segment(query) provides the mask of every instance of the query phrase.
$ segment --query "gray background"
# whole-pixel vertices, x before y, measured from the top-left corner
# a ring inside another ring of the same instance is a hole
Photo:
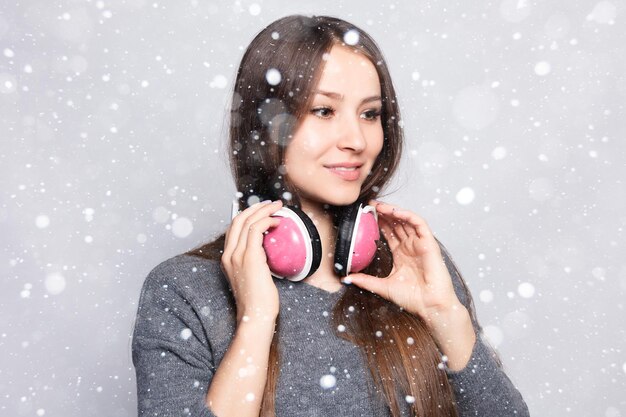
[[[160,262],[210,239],[224,230],[234,189],[224,157],[224,113],[235,71],[244,48],[264,24],[294,12],[337,15],[363,27],[378,41],[388,60],[399,95],[407,137],[407,151],[388,201],[410,208],[425,217],[457,261],[473,293],[486,336],[497,346],[509,375],[522,392],[534,416],[626,416],[626,344],[624,298],[626,294],[624,160],[626,1],[555,1],[501,0],[493,2],[264,1],[142,0],[3,0],[0,4],[0,237],[0,309],[0,416],[135,416],[135,383],[129,344],[140,287],[148,271]]]

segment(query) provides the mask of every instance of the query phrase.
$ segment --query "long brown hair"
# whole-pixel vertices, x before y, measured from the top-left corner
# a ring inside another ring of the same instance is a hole
[[[384,143],[370,174],[363,185],[359,199],[365,201],[377,197],[396,171],[402,150],[403,138],[396,95],[386,63],[378,46],[366,32],[347,22],[333,17],[292,15],[273,22],[255,37],[243,55],[236,78],[231,109],[229,150],[232,173],[239,193],[239,205],[242,210],[258,198],[282,199],[286,204],[299,205],[298,195],[285,174],[283,163],[285,149],[311,103],[313,90],[319,81],[324,63],[324,56],[337,44],[357,50],[374,64],[380,80],[382,100],[381,120],[384,134]],[[451,388],[444,370],[440,368],[441,355],[430,332],[422,319],[373,294],[350,285],[335,306],[332,317],[336,328],[342,323],[346,330],[336,335],[359,346],[378,390],[371,395],[381,395],[394,417],[401,416],[401,401],[408,397],[414,416],[452,417],[457,415]],[[280,315],[271,345],[268,374],[261,409],[261,416],[275,416],[275,393],[279,370],[279,349]],[[387,277],[392,268],[392,256],[385,240],[380,240],[376,257],[364,272],[379,277]],[[192,250],[187,254],[220,261],[224,245],[224,234],[214,241]],[[347,46],[343,36],[353,29],[358,36],[358,41]],[[267,76],[269,70],[277,70],[280,75],[278,83]],[[337,216],[342,207],[328,207]],[[470,303],[471,316],[476,319]]]

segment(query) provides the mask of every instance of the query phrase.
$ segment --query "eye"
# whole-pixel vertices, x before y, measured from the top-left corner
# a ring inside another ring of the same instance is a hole
[[[373,121],[377,120],[380,116],[381,114],[381,110],[379,109],[374,109],[364,112],[360,117],[366,120]]]
[[[330,107],[326,107],[322,106],[323,107],[317,107],[311,110],[311,113],[318,117],[325,119],[329,118],[333,113],[334,115],[334,111],[335,110]]]

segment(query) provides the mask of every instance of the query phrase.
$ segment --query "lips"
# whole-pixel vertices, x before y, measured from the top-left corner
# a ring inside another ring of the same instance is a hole
[[[340,163],[336,164],[326,165],[325,166],[332,174],[336,175],[341,178],[348,181],[355,181],[360,178],[361,170],[362,163],[358,163]]]

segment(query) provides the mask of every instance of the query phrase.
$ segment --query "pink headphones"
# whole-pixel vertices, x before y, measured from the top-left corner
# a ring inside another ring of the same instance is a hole
[[[273,276],[299,282],[314,273],[320,265],[322,254],[320,238],[316,228],[312,221],[305,213],[295,206],[284,206],[272,216],[282,218],[279,225],[268,230],[264,237],[263,246],[266,252],[268,265]],[[352,272],[359,272],[368,266],[374,258],[377,249],[376,242],[380,237],[375,207],[356,203],[350,206],[346,207],[338,225],[338,231],[334,257],[334,271],[341,276],[346,276]],[[233,204],[232,219],[237,213],[238,206],[235,200]]]

